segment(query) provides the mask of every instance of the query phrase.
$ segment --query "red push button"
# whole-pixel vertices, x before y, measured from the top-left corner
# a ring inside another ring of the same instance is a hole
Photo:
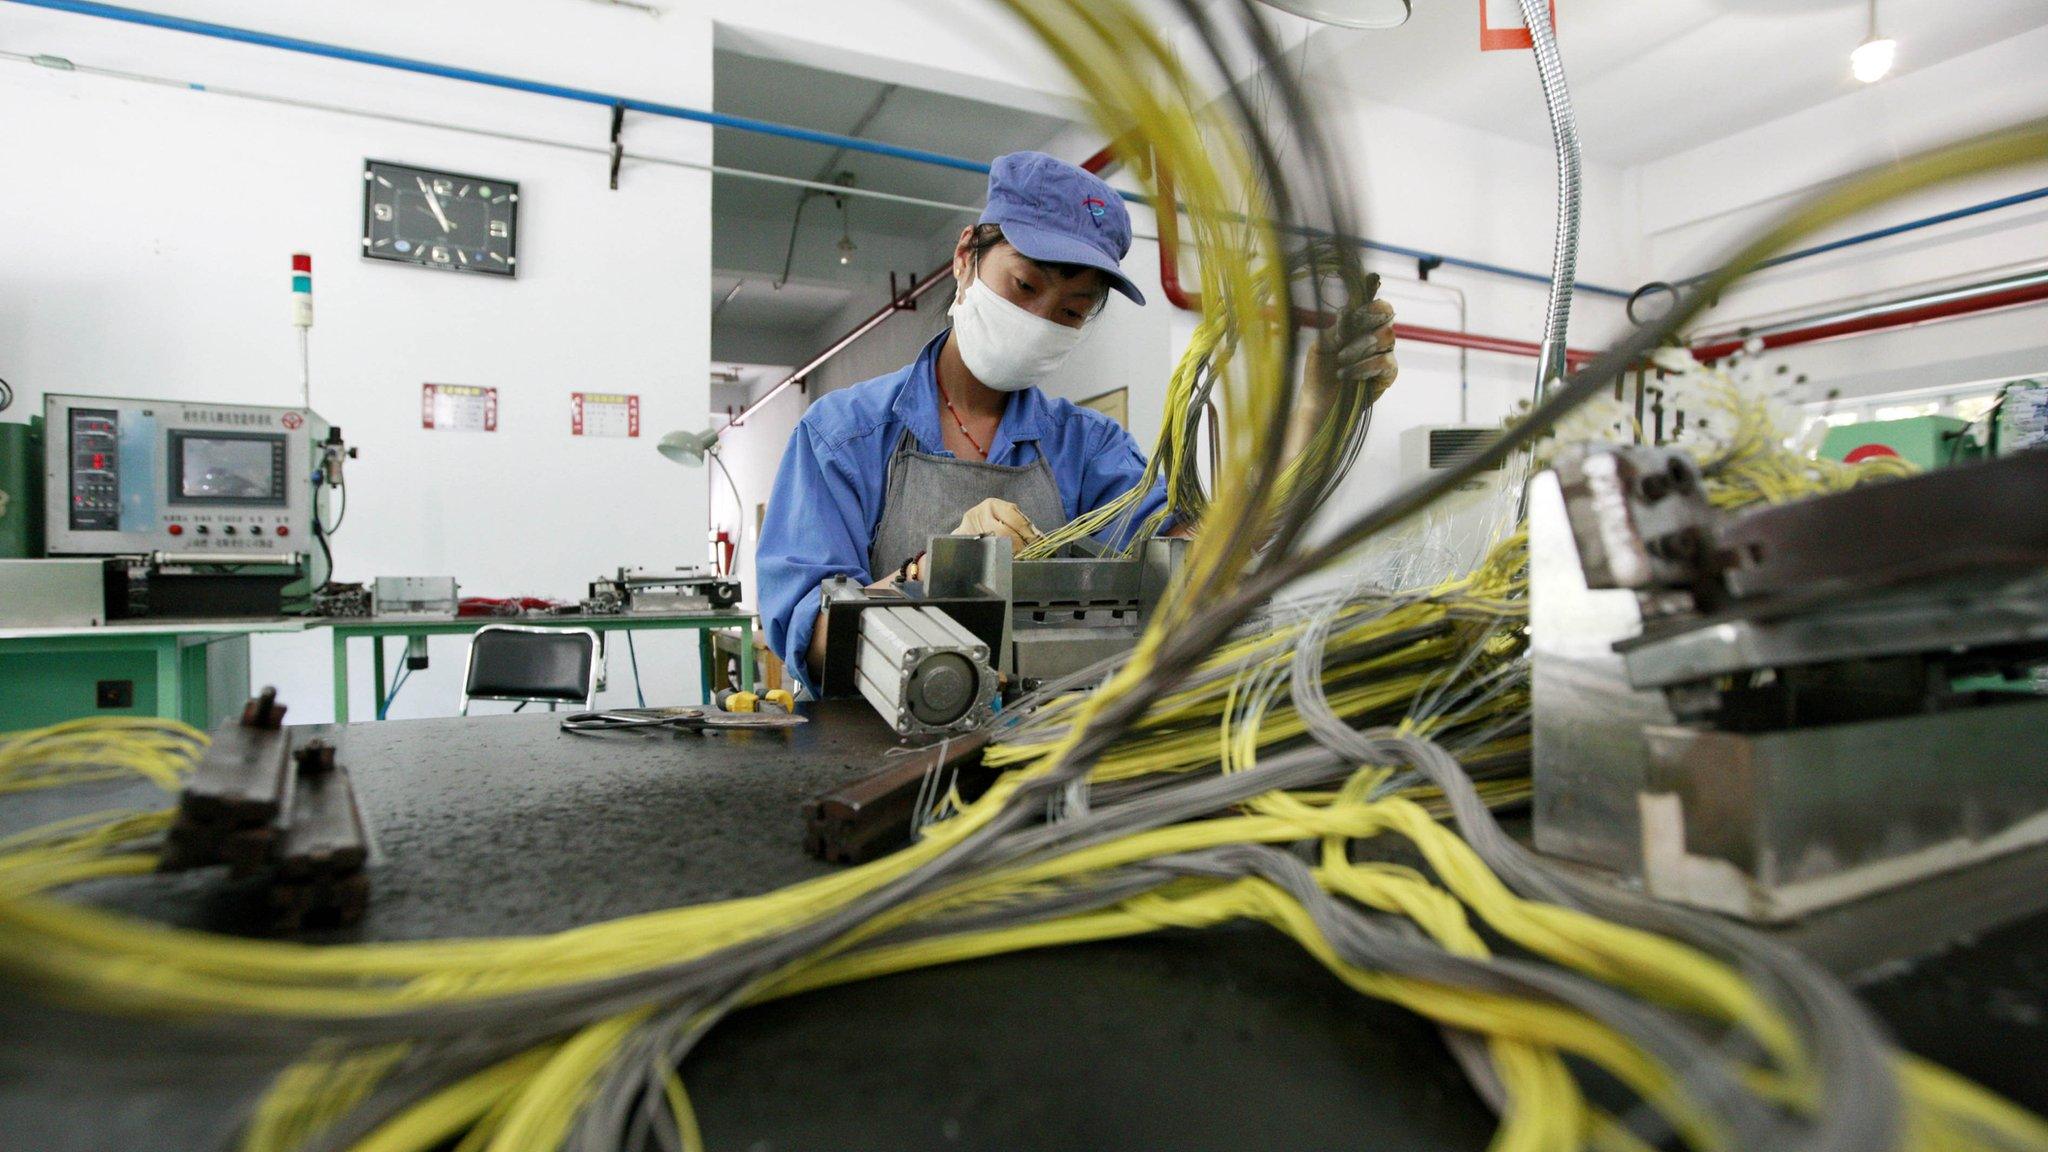
[[[184,530],[182,525],[173,523],[168,528],[168,533],[173,536],[179,536],[183,534]]]
[[[281,537],[290,535],[290,530],[288,526],[284,525],[278,525],[275,530],[276,535]]]

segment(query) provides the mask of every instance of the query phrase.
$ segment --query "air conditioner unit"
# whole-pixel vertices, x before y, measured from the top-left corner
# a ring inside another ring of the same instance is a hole
[[[1475,567],[1498,538],[1513,526],[1512,494],[1502,492],[1507,473],[1497,464],[1476,475],[1425,511],[1416,530],[1430,560],[1426,574],[1443,578]],[[1499,425],[1453,425],[1413,426],[1400,434],[1401,469],[1404,481],[1451,469],[1466,461],[1503,431]]]
[[[1403,474],[1411,477],[1425,472],[1448,470],[1468,459],[1501,433],[1500,426],[1472,425],[1437,425],[1410,428],[1403,431],[1400,437]],[[1500,466],[1495,465],[1487,471],[1498,473]]]

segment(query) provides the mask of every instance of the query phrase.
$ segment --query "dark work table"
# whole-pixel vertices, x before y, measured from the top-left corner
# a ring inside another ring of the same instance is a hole
[[[711,1032],[683,1069],[711,1149],[1325,1148],[1483,1149],[1495,1125],[1427,1023],[1349,990],[1287,940],[1250,925],[1004,956],[811,993],[740,1012]],[[310,937],[331,942],[541,933],[661,908],[758,893],[834,870],[801,852],[803,800],[877,769],[895,741],[863,701],[809,705],[814,722],[791,732],[563,734],[548,714],[318,726],[354,775],[376,845],[371,909],[363,924]],[[1889,973],[1860,989],[1902,1042],[2039,1111],[2048,1109],[2048,916],[2037,916]],[[35,1073],[33,1052],[0,1061],[0,1146],[50,1150],[219,1148],[260,1083],[222,1083],[187,1091]],[[85,886],[80,897],[177,924],[219,928],[229,899],[217,874],[200,873]],[[0,807],[0,833],[152,791],[130,789],[12,798]]]

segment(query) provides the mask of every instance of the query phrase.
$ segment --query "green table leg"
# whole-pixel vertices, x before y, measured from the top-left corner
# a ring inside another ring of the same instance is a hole
[[[701,702],[704,706],[711,704],[713,699],[712,690],[715,661],[715,638],[713,630],[708,627],[699,627],[699,637]]]
[[[182,719],[184,696],[183,655],[178,635],[166,634],[152,637],[156,669],[156,715],[161,718]]]
[[[373,696],[374,708],[372,720],[384,720],[387,703],[385,696],[385,678],[384,635],[370,636],[373,648]]]
[[[754,650],[751,617],[742,620],[739,626],[740,642],[740,663],[741,679],[743,690],[754,693],[758,688],[755,677],[754,662]]]
[[[349,723],[349,663],[346,634],[337,629],[332,634],[332,650],[333,714],[335,724]]]

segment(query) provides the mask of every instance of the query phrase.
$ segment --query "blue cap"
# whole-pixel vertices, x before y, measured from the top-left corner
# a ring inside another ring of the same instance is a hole
[[[991,166],[987,203],[980,222],[1000,224],[1005,239],[1024,256],[1045,263],[1072,264],[1095,268],[1103,272],[1112,287],[1140,306],[1146,303],[1140,291],[1120,270],[1120,260],[1128,253],[1132,238],[1131,222],[1121,196],[1104,181],[1081,168],[1042,153],[1025,151],[999,156]]]

